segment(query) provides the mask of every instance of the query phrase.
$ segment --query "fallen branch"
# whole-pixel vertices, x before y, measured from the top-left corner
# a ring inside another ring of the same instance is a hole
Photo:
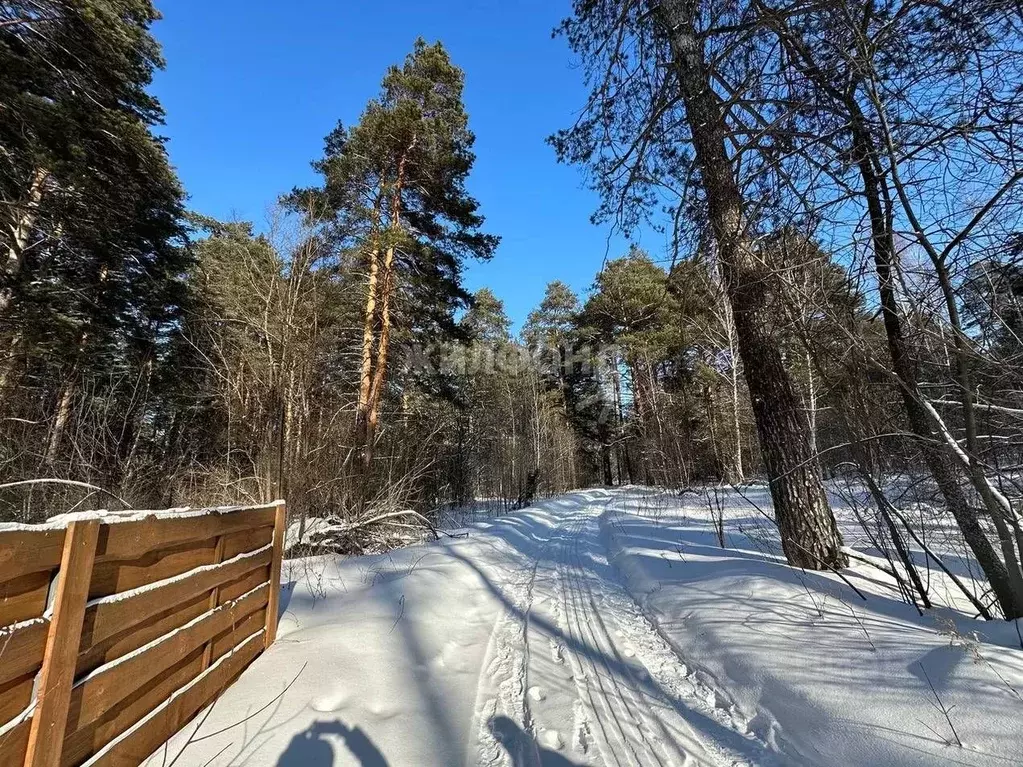
[[[96,492],[102,493],[116,500],[128,509],[133,509],[132,505],[115,494],[98,486],[83,482],[62,479],[50,478],[41,478],[0,484],[0,490],[42,484],[58,484],[81,488]]]
[[[435,539],[440,539],[440,534],[434,525],[423,515],[418,512],[411,510],[404,510],[400,511],[389,512],[366,519],[360,520],[353,522],[342,522],[335,528],[345,533],[361,529],[391,519],[410,516],[419,519],[432,533]]]

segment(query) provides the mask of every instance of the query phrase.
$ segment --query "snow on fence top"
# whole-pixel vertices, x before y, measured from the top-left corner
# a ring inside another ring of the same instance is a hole
[[[283,501],[261,506],[117,513],[90,512],[57,517],[42,525],[0,525],[0,764],[42,767],[138,764],[212,700],[275,638],[285,516]]]

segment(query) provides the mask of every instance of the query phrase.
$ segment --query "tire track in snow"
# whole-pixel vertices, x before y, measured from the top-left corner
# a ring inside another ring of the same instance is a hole
[[[589,701],[591,711],[605,737],[597,744],[606,765],[665,765],[684,764],[685,755],[671,750],[656,733],[656,718],[639,685],[632,669],[619,652],[594,602],[588,569],[583,562],[582,543],[587,520],[581,519],[576,522],[563,559],[565,579],[569,586],[566,592],[567,609],[572,613],[576,638],[581,646],[590,648],[588,652],[576,652],[580,662],[588,670],[578,682],[580,697]]]
[[[509,604],[494,623],[478,688],[471,738],[473,746],[468,764],[537,767],[551,751],[569,745],[578,764],[602,764],[608,767],[718,767],[748,764],[739,754],[763,753],[764,747],[730,711],[716,706],[717,695],[695,678],[634,601],[608,560],[598,518],[606,505],[599,502],[570,512],[542,538],[533,538],[518,583],[506,569],[497,579]],[[496,737],[490,726],[495,717],[506,717],[523,730],[512,741]],[[558,684],[571,671],[566,687]]]
[[[591,723],[596,723],[600,736],[595,742],[604,763],[608,765],[622,765],[620,755],[629,751],[636,757],[634,749],[630,749],[628,736],[622,726],[621,719],[612,709],[610,699],[604,688],[599,669],[587,652],[573,650],[574,666],[580,670],[574,677],[579,698],[582,703],[585,719]],[[580,622],[582,614],[578,604],[578,588],[570,566],[566,562],[563,566],[563,579],[566,584],[564,596],[565,611],[568,617],[566,622],[578,643],[590,647],[592,651],[601,652],[600,648],[590,645]],[[636,764],[633,757],[626,764]],[[580,532],[577,526],[574,532]]]
[[[493,767],[504,764],[519,766],[519,761],[525,759],[528,764],[540,765],[539,751],[534,747],[531,753],[516,755],[518,762],[506,752],[506,748],[492,730],[491,723],[496,717],[503,716],[520,725],[535,746],[536,733],[528,697],[531,650],[529,636],[536,578],[540,562],[546,553],[557,530],[553,530],[534,557],[525,582],[514,589],[505,592],[505,597],[512,605],[504,607],[492,630],[485,655],[484,667],[487,678],[481,677],[478,687],[472,731],[475,746],[471,748],[474,760],[467,763]]]
[[[580,679],[580,699],[591,729],[602,737],[596,737],[599,754],[606,765],[740,765],[749,763],[743,755],[757,754],[756,761],[775,762],[762,743],[749,735],[747,726],[731,710],[718,707],[716,694],[697,680],[631,597],[608,560],[598,518],[604,506],[589,509],[575,517],[561,562],[566,591],[567,624],[573,626],[574,646],[591,649],[588,660],[597,677]]]

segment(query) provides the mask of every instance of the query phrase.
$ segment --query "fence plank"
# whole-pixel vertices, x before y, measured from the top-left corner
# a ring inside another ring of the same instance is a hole
[[[204,648],[201,667],[205,671],[211,663],[213,646],[210,639]],[[222,536],[217,541],[215,560],[218,564],[223,561],[226,541],[226,537]],[[212,590],[209,596],[208,607],[211,611],[219,605],[219,583]]]
[[[166,670],[156,678],[133,691],[131,696],[122,701],[116,706],[105,711],[100,719],[66,735],[62,757],[62,767],[73,767],[80,764],[142,719],[201,673],[202,653],[197,650],[182,661]]]
[[[89,599],[96,599],[128,591],[162,580],[186,573],[196,568],[212,564],[214,560],[216,541],[212,539],[208,541],[193,542],[146,553],[138,558],[130,560],[116,560],[99,563],[95,566]]]
[[[216,698],[224,689],[263,649],[263,639],[261,634],[256,634],[239,647],[230,655],[224,657],[190,685],[177,693],[146,720],[112,743],[91,762],[91,767],[137,767],[172,735],[183,727],[193,716]]]
[[[245,510],[210,510],[202,514],[180,517],[153,517],[105,526],[97,554],[97,562],[119,560],[129,561],[137,559],[150,552],[198,541],[204,541],[232,533],[273,524],[275,517],[275,507]]]
[[[136,688],[145,684],[169,667],[179,662],[206,642],[230,626],[238,624],[249,614],[266,605],[268,587],[264,586],[237,600],[218,608],[137,653],[99,669],[76,685],[72,694],[70,720],[72,728],[79,729],[100,718],[105,710],[116,705]]]
[[[5,581],[35,572],[54,569],[60,563],[64,547],[65,530],[61,528],[38,530],[11,530],[0,532],[0,581]]]
[[[220,564],[215,563],[164,583],[157,582],[130,594],[118,594],[106,601],[102,600],[88,604],[83,629],[83,647],[89,647],[100,643],[167,610],[169,605],[176,605],[189,602],[197,596],[216,590],[218,586],[233,581],[270,562],[271,551],[268,547],[265,551]]]
[[[14,679],[38,670],[42,666],[50,623],[48,619],[38,618],[9,626],[0,631],[0,685]]]
[[[0,627],[43,615],[46,606],[52,573],[47,570],[27,574],[0,584]]]
[[[182,516],[159,515],[81,520],[36,529],[24,525],[0,531],[0,724],[0,765],[74,767],[104,749],[98,763],[136,764],[215,697],[273,640],[276,629],[286,513],[283,502],[259,507],[210,510]],[[54,598],[51,610],[44,613],[51,590]]]
[[[269,582],[270,572],[270,567],[266,566],[252,572],[238,580],[221,586],[219,596],[219,603],[224,604],[250,591],[261,584]]]
[[[168,611],[94,646],[81,649],[78,661],[77,675],[81,676],[130,653],[187,624],[207,611],[207,595],[201,595],[190,602],[171,606]]]
[[[242,553],[249,552],[263,547],[272,543],[274,526],[264,527],[230,534],[223,537],[224,543],[223,558],[230,559]]]
[[[212,652],[210,663],[214,662],[240,643],[243,639],[264,628],[266,620],[266,608],[261,608],[245,618],[237,625],[226,630],[213,639],[211,643]]]
[[[90,578],[98,539],[99,523],[95,520],[74,521],[68,525],[60,567],[60,571],[41,672],[38,679],[36,706],[32,717],[25,763],[27,767],[58,767],[63,741]]]
[[[0,688],[0,724],[10,721],[23,711],[31,702],[35,678],[33,673],[5,683]]]
[[[273,548],[269,586],[270,592],[267,606],[265,642],[265,647],[269,647],[275,640],[278,622],[278,609],[279,601],[284,539],[286,524],[286,508],[284,503],[279,503],[275,509]]]
[[[14,725],[0,733],[0,765],[25,765],[25,760],[31,723],[31,719],[27,719]]]

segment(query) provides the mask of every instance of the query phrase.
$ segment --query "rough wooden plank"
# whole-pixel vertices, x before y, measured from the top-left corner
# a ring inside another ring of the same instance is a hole
[[[4,684],[12,680],[36,671],[41,667],[46,647],[46,642],[50,624],[48,619],[39,618],[12,625],[0,630],[0,684]]]
[[[35,674],[30,674],[25,676],[12,680],[0,686],[0,723],[8,722],[20,714],[31,702],[34,686]]]
[[[224,604],[244,594],[263,583],[268,582],[270,574],[270,568],[268,566],[254,571],[234,582],[220,586],[219,603]]]
[[[38,680],[36,707],[32,717],[25,763],[27,767],[58,767],[63,741],[90,579],[100,527],[96,520],[75,521],[68,525],[42,668]]]
[[[31,719],[26,719],[0,732],[0,765],[8,766],[21,765],[25,764],[26,755],[31,724]]]
[[[266,620],[266,608],[261,608],[248,616],[235,626],[227,629],[212,640],[209,646],[211,650],[211,663],[220,658],[247,637],[263,628]]]
[[[162,580],[180,575],[214,562],[216,539],[189,543],[146,553],[137,559],[109,561],[95,565],[89,599],[96,599],[131,590]]]
[[[71,522],[67,529],[11,530],[0,533],[0,624],[9,623],[5,637],[0,634],[0,722],[22,713],[31,702],[35,672],[46,662],[34,717],[2,729],[0,764],[77,764],[147,716],[152,709],[184,686],[191,702],[197,699],[191,681],[207,667],[212,675],[200,678],[202,689],[216,696],[264,646],[274,549],[235,562],[227,561],[274,543],[283,513],[282,505],[179,516],[108,522],[95,520]],[[94,530],[91,560],[83,578],[63,577],[65,562],[58,577],[54,619],[68,625],[80,610],[77,642],[56,641],[62,630],[47,619],[28,621],[44,611],[52,575],[83,528]],[[232,647],[249,636],[243,655],[231,654]],[[61,582],[85,595],[60,594]],[[222,562],[224,566],[188,573],[195,568]],[[75,686],[73,667],[86,676]],[[123,598],[103,598],[127,591]],[[97,600],[85,606],[86,595]],[[60,756],[62,742],[69,751]]]
[[[64,546],[65,531],[62,527],[38,530],[12,530],[0,532],[0,582],[23,576],[28,573],[54,569],[60,563]]]
[[[81,676],[96,669],[101,666],[138,649],[164,635],[183,626],[208,611],[208,596],[204,594],[187,603],[169,606],[168,611],[118,634],[114,637],[91,647],[81,649],[78,661],[77,675]]]
[[[223,658],[186,688],[176,694],[151,716],[111,744],[93,760],[90,767],[137,767],[163,743],[217,697],[231,682],[263,650],[263,639],[261,633],[253,636],[231,654]]]
[[[208,613],[184,627],[139,651],[100,669],[85,678],[74,688],[68,720],[70,729],[80,729],[101,717],[104,711],[116,705],[135,689],[147,683],[166,669],[178,663],[210,639],[231,626],[239,624],[246,616],[266,605],[268,588],[264,585],[252,593]]]
[[[135,689],[131,695],[114,707],[107,709],[99,720],[67,734],[63,748],[62,767],[71,767],[80,764],[139,721],[165,701],[177,690],[184,687],[202,672],[202,651],[197,650],[177,664],[169,668],[145,685]]]
[[[0,584],[0,627],[41,616],[46,607],[52,572],[47,570],[26,574]]]
[[[167,611],[168,606],[191,602],[195,597],[215,591],[218,586],[236,580],[254,570],[269,564],[272,552],[268,549],[262,552],[240,557],[235,560],[220,564],[214,564],[172,580],[150,584],[144,589],[91,603],[87,607],[82,636],[82,646],[86,648],[99,644],[152,617]],[[208,609],[217,606],[214,600]]]
[[[269,596],[267,608],[265,642],[268,648],[275,640],[277,631],[281,573],[282,567],[284,538],[286,526],[286,508],[284,503],[279,503],[275,510],[275,522],[274,526],[273,551],[269,584]]]
[[[272,543],[274,526],[266,526],[260,528],[238,532],[223,537],[224,543],[223,559],[230,559],[242,553],[253,551]]]
[[[150,552],[194,542],[211,540],[220,536],[273,524],[275,517],[275,507],[244,510],[210,511],[203,514],[180,517],[151,517],[127,522],[104,525],[97,552],[97,561],[101,563],[115,560],[128,561],[137,559]]]

